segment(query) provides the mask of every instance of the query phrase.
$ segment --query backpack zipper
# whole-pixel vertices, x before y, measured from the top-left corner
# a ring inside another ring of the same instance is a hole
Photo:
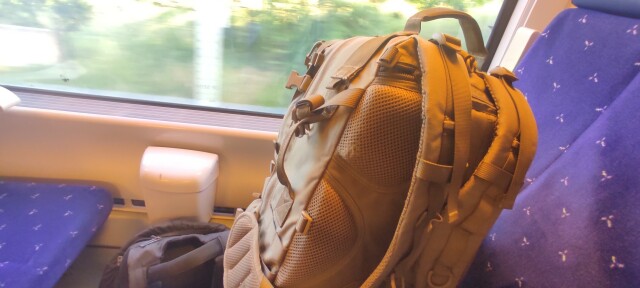
[[[143,248],[149,245],[159,241],[163,238],[160,237],[152,234],[151,239],[150,239],[139,244],[137,245],[142,248]]]

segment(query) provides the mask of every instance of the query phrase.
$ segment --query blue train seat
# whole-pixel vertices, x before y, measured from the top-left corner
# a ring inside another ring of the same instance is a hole
[[[637,148],[640,141],[640,74],[640,2],[633,0],[574,0],[575,9],[568,9],[557,16],[536,41],[515,71],[520,80],[514,84],[526,95],[536,117],[539,130],[538,152],[527,177],[527,183],[512,211],[504,211],[484,242],[463,283],[462,287],[640,287],[640,251],[637,247],[640,236],[640,227],[636,223],[640,216],[640,153]]]
[[[98,186],[55,183],[41,183],[0,179],[0,287],[53,287],[105,221],[112,208],[112,197],[108,191]]]

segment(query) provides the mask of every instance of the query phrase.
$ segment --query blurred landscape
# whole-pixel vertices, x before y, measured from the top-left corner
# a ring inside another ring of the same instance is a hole
[[[122,0],[103,1],[74,0],[33,0],[29,1],[0,1],[0,66],[0,84],[147,99],[212,106],[239,105],[248,109],[259,107],[285,107],[290,101],[292,92],[283,88],[291,69],[304,72],[303,58],[317,40],[341,39],[359,35],[383,35],[401,30],[409,16],[426,7],[446,6],[470,12],[479,22],[486,42],[503,0],[446,0],[442,1],[392,0],[204,0],[182,1]],[[422,35],[429,36],[436,31],[462,36],[456,20],[439,20],[424,25]]]

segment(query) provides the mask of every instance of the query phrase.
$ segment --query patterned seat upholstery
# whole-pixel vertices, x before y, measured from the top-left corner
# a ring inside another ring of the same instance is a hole
[[[102,188],[96,186],[9,181],[0,179],[0,287],[52,287],[59,279],[104,222],[111,211],[112,199],[109,192]]]
[[[462,286],[467,287],[640,287],[640,251],[637,247],[640,236],[640,228],[636,223],[640,216],[640,154],[637,150],[640,143],[640,39],[640,19],[614,15],[583,8],[565,10],[553,20],[516,69],[516,73],[521,80],[514,84],[526,94],[536,117],[539,129],[538,152],[527,177],[528,184],[521,193],[514,209],[505,211],[485,240]],[[626,2],[640,7],[636,2],[623,0],[607,2]]]

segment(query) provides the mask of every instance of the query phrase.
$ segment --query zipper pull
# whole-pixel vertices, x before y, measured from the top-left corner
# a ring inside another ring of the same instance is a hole
[[[434,33],[432,37],[435,41],[442,46],[445,46],[457,52],[462,50],[461,43],[460,39],[457,38],[453,36],[443,33]]]
[[[161,240],[161,237],[153,235],[152,235],[150,240],[145,241],[139,244],[138,246],[142,248],[143,248],[149,245],[159,241]]]

